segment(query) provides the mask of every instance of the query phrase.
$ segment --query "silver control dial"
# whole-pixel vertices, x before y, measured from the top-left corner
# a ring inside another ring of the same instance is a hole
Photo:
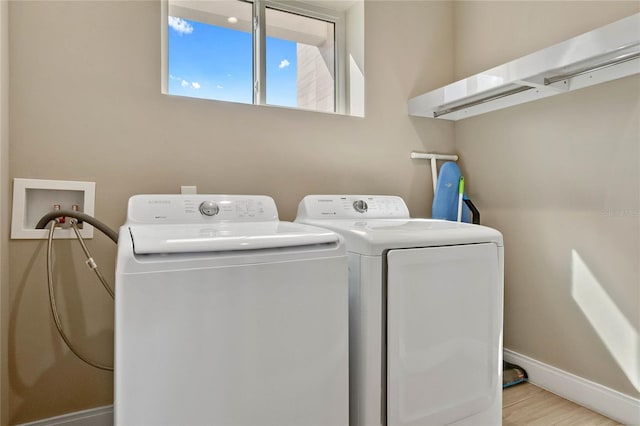
[[[210,201],[205,201],[200,204],[199,209],[199,210],[203,215],[208,216],[214,216],[218,214],[219,212],[219,207],[216,202]]]
[[[356,211],[360,213],[364,213],[367,212],[368,208],[368,207],[367,203],[363,200],[358,200],[353,202],[353,207]]]

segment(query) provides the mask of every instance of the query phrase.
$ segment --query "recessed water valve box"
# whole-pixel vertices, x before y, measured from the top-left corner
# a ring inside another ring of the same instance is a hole
[[[95,194],[95,182],[49,180],[14,178],[13,203],[11,234],[11,239],[48,239],[48,229],[36,229],[35,227],[40,218],[49,212],[54,210],[54,206],[58,206],[62,210],[73,210],[73,206],[77,206],[78,211],[94,216]],[[59,239],[76,238],[74,231],[67,225],[55,231],[54,238]],[[83,223],[80,231],[82,238],[93,238],[93,227],[87,223]]]

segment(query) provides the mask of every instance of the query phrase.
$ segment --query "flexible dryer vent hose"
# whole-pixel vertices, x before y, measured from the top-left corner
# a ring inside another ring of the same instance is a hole
[[[62,339],[69,348],[79,359],[96,368],[108,371],[113,371],[113,367],[94,362],[83,355],[75,348],[64,331],[56,306],[53,278],[52,252],[54,232],[58,225],[57,217],[72,217],[70,223],[83,250],[87,258],[87,265],[93,270],[112,299],[114,298],[114,294],[99,270],[96,264],[88,250],[77,226],[78,219],[94,226],[106,235],[117,244],[118,234],[107,226],[93,217],[89,215],[75,211],[65,210],[58,210],[49,213],[42,217],[35,227],[41,229],[50,223],[50,228],[48,236],[47,255],[47,277],[50,305],[56,327]]]

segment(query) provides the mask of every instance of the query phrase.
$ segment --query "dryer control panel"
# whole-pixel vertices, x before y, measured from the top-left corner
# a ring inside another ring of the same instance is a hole
[[[402,198],[395,196],[371,195],[307,195],[300,203],[298,208],[297,219],[354,219],[365,218],[369,219],[384,218],[410,218],[408,209]]]
[[[275,203],[271,197],[265,196],[230,195],[184,194],[147,194],[133,196],[129,200],[127,224],[192,224],[218,222],[247,222],[278,221],[278,215]]]

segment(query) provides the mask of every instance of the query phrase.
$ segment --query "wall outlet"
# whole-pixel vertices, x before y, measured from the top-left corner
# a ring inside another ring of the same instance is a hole
[[[181,186],[181,194],[197,194],[197,186]]]
[[[72,210],[73,205],[79,206],[79,210],[84,213],[93,216],[95,200],[95,182],[47,180],[15,178],[14,182],[11,239],[47,239],[49,231],[45,229],[36,229],[35,226],[41,217],[53,210],[53,205],[60,205],[61,210]],[[57,229],[54,234],[55,239],[65,239],[76,238],[75,234],[72,229]],[[93,227],[85,222],[80,232],[83,238],[93,238]]]

